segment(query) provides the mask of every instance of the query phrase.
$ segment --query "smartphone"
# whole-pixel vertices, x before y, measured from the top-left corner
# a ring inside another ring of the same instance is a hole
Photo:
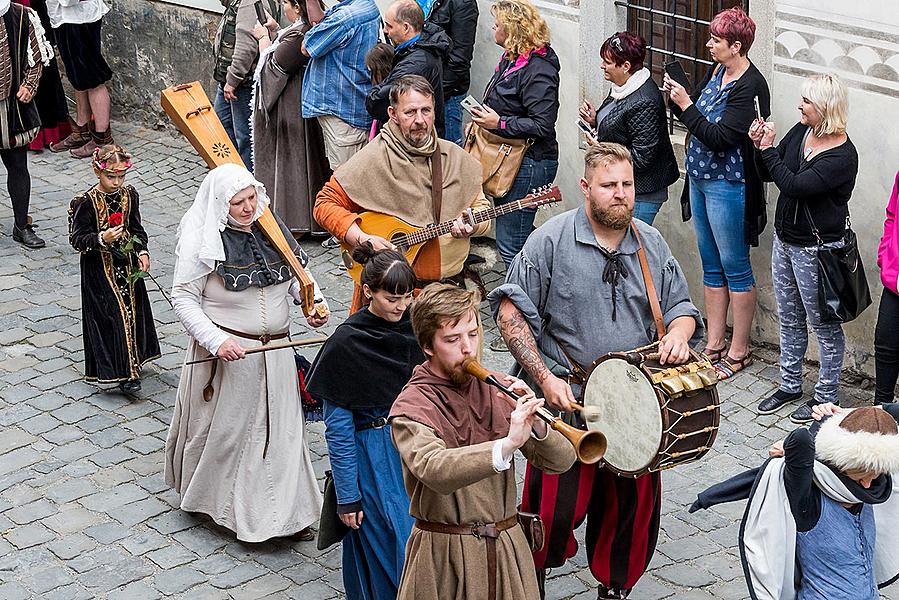
[[[758,96],[754,96],[754,104],[756,115],[758,120],[761,120],[762,118]]]
[[[472,113],[472,108],[477,108],[483,111],[483,107],[473,96],[469,95],[461,101],[460,104],[467,112]]]
[[[256,13],[257,19],[260,24],[264,26],[266,25],[267,19],[261,0],[257,0],[254,4],[254,8]]]
[[[690,90],[690,86],[689,79],[681,64],[676,60],[669,62],[664,65],[664,69],[670,78],[681,85],[689,92]]]
[[[576,122],[577,126],[580,131],[591,139],[591,141],[596,142],[596,138],[597,132],[586,122],[582,119],[578,118]]]

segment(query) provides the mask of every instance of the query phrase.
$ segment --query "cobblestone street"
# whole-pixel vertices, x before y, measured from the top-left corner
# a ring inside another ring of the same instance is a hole
[[[340,546],[321,554],[312,543],[277,540],[261,544],[245,544],[204,517],[179,511],[177,497],[163,481],[164,447],[187,337],[164,297],[148,282],[164,356],[146,367],[140,399],[128,400],[114,388],[104,390],[83,381],[78,254],[67,243],[67,209],[72,196],[96,183],[88,162],[46,153],[29,155],[33,184],[31,212],[48,247],[29,252],[11,240],[12,212],[4,190],[0,208],[0,486],[0,600],[25,599],[284,598],[315,600],[342,597]],[[722,422],[716,446],[703,461],[664,473],[662,531],[653,565],[632,593],[632,599],[739,599],[747,596],[736,545],[743,502],[689,515],[686,510],[701,489],[762,462],[767,446],[791,430],[788,407],[776,415],[757,416],[754,405],[777,386],[777,368],[759,360],[745,372],[721,386]],[[139,192],[156,276],[166,289],[171,285],[176,227],[207,170],[186,142],[174,133],[122,125],[116,139],[135,156],[135,168],[127,179]],[[339,256],[313,240],[302,243],[333,311],[327,334],[346,317],[351,291],[350,281],[338,266]],[[547,598],[595,599],[596,581],[589,572],[583,548],[565,567],[553,570],[547,583]],[[316,474],[321,478],[328,466],[322,423],[308,425]],[[871,393],[848,385],[841,390],[845,406],[871,402]],[[489,366],[507,369],[511,355],[486,352]],[[502,278],[496,267],[483,276],[489,289]],[[297,310],[292,332],[302,333],[306,324]],[[484,246],[488,266],[495,262],[493,248]],[[519,456],[518,476],[523,477],[524,467]],[[488,326],[487,343],[497,334]]]

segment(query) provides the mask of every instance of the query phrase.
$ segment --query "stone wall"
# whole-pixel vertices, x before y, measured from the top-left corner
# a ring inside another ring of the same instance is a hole
[[[212,42],[219,17],[216,13],[154,0],[107,0],[112,8],[104,19],[104,53],[114,73],[111,90],[115,113],[122,118],[154,124],[161,120],[167,123],[159,104],[159,91],[170,85],[200,80],[212,100],[214,88],[212,80]]]

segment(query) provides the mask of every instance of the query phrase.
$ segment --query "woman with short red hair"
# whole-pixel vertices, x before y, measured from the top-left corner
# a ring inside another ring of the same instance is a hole
[[[705,353],[714,363],[720,379],[729,378],[752,363],[749,339],[756,303],[755,283],[749,258],[749,247],[758,245],[759,236],[766,224],[764,188],[754,163],[754,149],[747,133],[756,117],[756,105],[764,118],[770,115],[770,95],[765,78],[746,56],[755,36],[755,24],[742,8],[736,7],[721,12],[709,23],[710,38],[706,45],[716,64],[702,83],[691,94],[666,74],[663,88],[669,95],[672,111],[690,132],[686,163],[687,176],[681,201],[684,219],[693,218],[702,263],[708,336]],[[733,336],[729,349],[725,339],[728,307],[733,309]]]
[[[644,62],[646,54],[646,43],[644,38],[626,31],[614,34],[603,43],[600,49],[601,66],[606,80],[612,83],[612,89],[597,110],[587,99],[580,109],[580,117],[596,130],[595,141],[620,143],[629,149],[633,160],[636,198],[633,216],[651,225],[663,202],[668,199],[668,186],[678,180],[680,175],[668,133],[665,101]]]

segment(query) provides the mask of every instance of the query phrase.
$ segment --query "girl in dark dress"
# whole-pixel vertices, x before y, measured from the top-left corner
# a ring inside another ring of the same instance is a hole
[[[69,215],[70,243],[81,255],[82,322],[85,359],[85,380],[103,383],[118,383],[125,394],[133,394],[140,390],[140,373],[143,364],[160,356],[159,346],[144,280],[139,274],[149,272],[150,256],[147,249],[148,237],[141,223],[138,194],[133,187],[124,183],[126,171],[132,166],[131,155],[118,145],[104,145],[93,152],[92,166],[99,180],[98,185],[72,199]]]

